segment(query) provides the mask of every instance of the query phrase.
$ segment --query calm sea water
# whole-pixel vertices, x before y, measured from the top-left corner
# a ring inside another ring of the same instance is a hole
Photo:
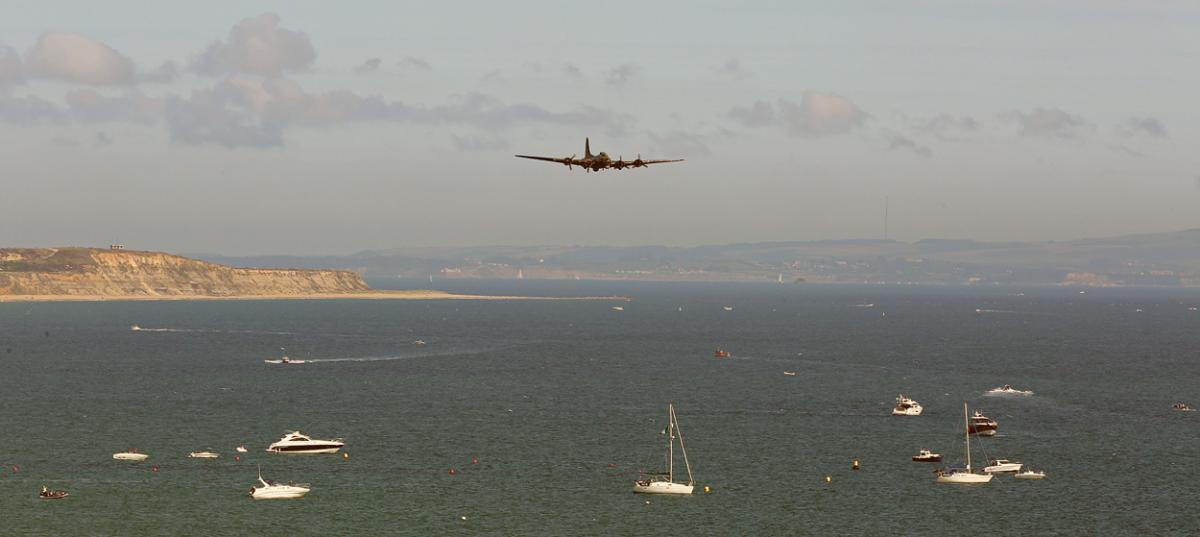
[[[1200,405],[1200,327],[1200,292],[1175,290],[959,289],[925,287],[523,282],[439,282],[455,291],[557,295],[627,294],[635,297],[620,313],[603,301],[283,301],[0,304],[0,535],[631,535],[670,530],[674,535],[1024,535],[1194,535],[1200,530],[1195,491],[1200,479],[1200,413],[1172,412],[1176,400]],[[921,447],[940,451],[951,462],[962,462],[961,407],[964,400],[1000,422],[1000,433],[977,452],[1025,462],[1048,472],[1043,482],[1021,482],[1005,476],[973,489],[934,484],[931,466],[908,461]],[[661,462],[667,403],[675,403],[698,484],[713,491],[680,498],[634,496],[630,481]],[[269,456],[262,449],[294,428],[319,438],[344,436],[349,456]],[[311,483],[314,491],[299,501],[253,501],[246,496],[260,466],[265,477]],[[900,391],[926,406],[920,418],[893,418],[887,414]],[[1037,392],[1030,398],[983,397],[984,390],[1005,383]],[[146,463],[113,462],[110,454],[133,446],[152,455]],[[307,365],[284,367],[263,364],[283,348]],[[42,483],[72,492],[63,502],[36,499]],[[205,448],[223,453],[217,461],[188,460],[186,453]],[[718,344],[734,353],[722,361],[711,356]],[[251,450],[235,462],[233,447],[245,443]]]

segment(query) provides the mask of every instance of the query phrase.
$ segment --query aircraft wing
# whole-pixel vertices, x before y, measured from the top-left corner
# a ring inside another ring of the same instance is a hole
[[[642,165],[646,165],[664,163],[681,162],[685,159],[668,159],[666,160],[643,160],[640,162]]]
[[[551,162],[569,165],[573,164],[577,164],[577,162],[570,158],[559,158],[538,156],[522,155],[514,155],[515,157],[536,160]]]

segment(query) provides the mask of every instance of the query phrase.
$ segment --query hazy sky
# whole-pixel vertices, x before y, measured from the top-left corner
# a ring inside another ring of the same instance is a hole
[[[930,237],[1038,241],[1200,227],[1200,4],[1192,1],[1063,0],[796,2],[247,2],[59,2],[8,0],[0,5],[0,246],[105,245],[117,239],[135,248],[218,253],[348,253],[364,249],[445,244],[692,244],[882,236],[884,198],[890,198],[890,236],[904,241]],[[599,175],[511,157],[513,153],[581,155],[584,136],[614,157],[687,158],[685,163]]]

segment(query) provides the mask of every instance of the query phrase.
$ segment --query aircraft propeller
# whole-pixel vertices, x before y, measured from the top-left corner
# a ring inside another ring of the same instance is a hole
[[[576,157],[575,153],[571,157],[567,158],[565,158],[566,162],[564,164],[571,170],[573,169],[572,164],[572,163]]]

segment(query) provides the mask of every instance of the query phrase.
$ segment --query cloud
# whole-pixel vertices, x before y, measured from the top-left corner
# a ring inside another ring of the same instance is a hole
[[[886,128],[881,130],[881,134],[888,143],[890,150],[908,150],[919,156],[927,158],[932,156],[932,151],[929,147],[921,145],[911,139],[896,131]]]
[[[724,76],[738,80],[742,80],[750,77],[751,75],[741,64],[739,60],[735,58],[730,58],[717,69],[717,73],[722,76]]]
[[[736,106],[730,110],[729,115],[738,122],[747,127],[759,127],[768,126],[774,124],[778,121],[774,106],[770,103],[763,101],[757,101],[750,106],[746,107],[740,106]]]
[[[102,131],[96,131],[92,138],[92,147],[95,148],[111,145],[114,141],[113,137],[107,133]]]
[[[0,89],[6,86],[18,84],[24,81],[24,69],[19,54],[11,47],[0,45]]]
[[[1029,112],[1011,111],[1000,114],[999,118],[1014,122],[1018,128],[1018,135],[1022,137],[1039,138],[1076,139],[1083,137],[1093,127],[1086,119],[1081,116],[1069,113],[1057,108],[1036,108]]]
[[[78,122],[87,123],[121,122],[147,124],[159,122],[163,116],[164,100],[150,97],[136,91],[130,91],[118,97],[109,97],[90,89],[68,91],[64,98],[70,116]]]
[[[912,119],[907,121],[909,128],[920,133],[933,136],[944,141],[963,141],[980,129],[981,125],[977,120],[970,116],[957,116],[943,113],[932,117]]]
[[[573,79],[580,79],[584,76],[580,68],[575,65],[571,63],[566,63],[563,67],[563,71],[566,76]]]
[[[607,73],[606,81],[609,85],[622,86],[629,82],[640,74],[641,68],[633,63],[626,63],[613,68]]]
[[[460,151],[475,152],[481,152],[501,150],[505,150],[509,148],[509,144],[505,139],[498,137],[470,136],[462,137],[457,135],[451,135],[453,145]]]
[[[660,134],[649,132],[647,134],[651,142],[652,148],[657,153],[663,153],[660,155],[656,155],[652,158],[666,158],[671,159],[676,158],[704,156],[711,155],[711,150],[701,136],[689,132],[678,130],[673,130]]]
[[[367,60],[362,64],[354,68],[354,72],[361,75],[370,74],[376,72],[380,67],[382,62],[380,58],[376,57]]]
[[[1145,154],[1141,152],[1122,144],[1109,144],[1108,147],[1112,151],[1123,154],[1127,156],[1140,158],[1145,156]]]
[[[433,68],[429,62],[420,58],[412,56],[408,56],[397,62],[397,66],[404,70],[415,71],[431,71]]]
[[[151,83],[169,83],[175,80],[178,74],[178,66],[176,62],[168,60],[163,62],[160,66],[152,70],[139,73],[135,76],[136,82]]]
[[[46,32],[41,35],[31,50],[26,54],[25,69],[32,75],[44,78],[69,82],[97,85],[131,84],[135,77],[135,69],[133,61],[102,42],[78,34],[65,32]]]
[[[757,101],[748,107],[735,107],[729,111],[730,117],[747,127],[760,127],[774,125],[783,125],[791,136],[812,138],[847,133],[862,125],[870,116],[848,99],[837,94],[812,91],[805,91],[799,103],[784,99],[780,99],[773,105],[764,101]]]
[[[48,123],[57,123],[65,120],[65,115],[62,109],[54,103],[35,96],[16,97],[0,94],[0,122],[19,124]]]
[[[306,33],[281,28],[279,14],[265,13],[256,17],[244,19],[232,28],[226,40],[213,43],[192,62],[192,69],[199,73],[209,75],[219,75],[231,73],[246,73],[272,77],[288,72],[304,71],[311,67],[317,54]]]
[[[347,123],[372,121],[437,125],[463,125],[488,130],[501,130],[520,124],[562,125],[576,127],[601,127],[611,134],[627,133],[633,122],[632,116],[589,106],[561,112],[552,111],[533,104],[508,104],[494,97],[479,93],[470,93],[453,96],[444,104],[431,106],[411,105],[374,96],[363,96],[344,90],[315,93],[306,92],[296,81],[282,78],[268,79],[229,77],[209,89],[195,90],[189,98],[172,97],[165,102],[165,116],[172,141],[188,144],[215,144],[230,147],[267,147],[283,145],[285,129],[292,127],[316,127]]]
[[[1128,137],[1148,137],[1154,139],[1165,139],[1169,137],[1168,132],[1165,126],[1160,120],[1150,117],[1131,117],[1124,122],[1118,125],[1116,129],[1119,134]]]

